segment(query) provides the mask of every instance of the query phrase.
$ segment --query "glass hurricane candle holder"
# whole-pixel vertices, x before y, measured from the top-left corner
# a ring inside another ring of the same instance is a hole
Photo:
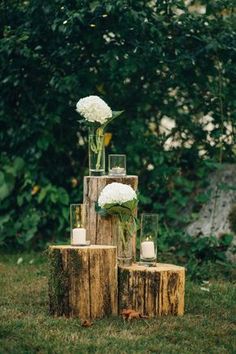
[[[71,240],[71,245],[77,246],[78,245],[85,245],[87,244],[86,239],[85,218],[85,209],[83,204],[71,204],[70,207],[70,220]]]
[[[108,157],[108,165],[109,175],[114,176],[125,176],[126,174],[126,155],[122,154],[110,154]]]
[[[154,266],[156,265],[157,257],[157,246],[158,224],[158,215],[156,214],[152,214],[145,213],[141,214],[141,220],[140,243],[140,263],[149,266]]]

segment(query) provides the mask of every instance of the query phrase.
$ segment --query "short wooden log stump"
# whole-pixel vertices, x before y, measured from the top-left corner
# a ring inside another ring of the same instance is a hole
[[[143,315],[151,317],[162,315],[183,315],[184,311],[185,272],[186,268],[170,264],[159,264],[154,267],[145,267],[137,264],[127,267],[122,266],[118,267],[118,290],[119,312],[120,312],[124,309],[132,309],[138,311]]]
[[[96,245],[83,247],[65,246],[50,246],[48,251],[49,265],[49,308],[50,314],[58,316],[64,315],[78,317],[82,320],[89,319],[101,318],[105,316],[117,315],[117,262],[116,247],[112,246],[97,246]]]

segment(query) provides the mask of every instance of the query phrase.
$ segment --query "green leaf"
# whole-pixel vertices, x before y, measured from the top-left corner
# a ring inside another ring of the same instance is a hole
[[[56,204],[57,203],[60,196],[55,193],[51,193],[50,195],[50,199],[53,204]]]
[[[140,202],[145,205],[151,204],[152,203],[152,199],[148,196],[144,195],[146,196],[140,194],[139,197]]]
[[[14,167],[15,175],[16,175],[23,170],[25,164],[23,159],[21,157],[17,157],[14,161],[13,166]]]
[[[124,113],[124,110],[120,111],[112,111],[112,119],[116,119],[118,117],[123,113]]]
[[[127,207],[123,205],[113,204],[106,204],[104,207],[104,208],[108,214],[113,215],[117,215],[126,214],[130,216],[132,215],[132,211]]]
[[[222,235],[220,239],[220,243],[224,245],[225,246],[230,246],[233,240],[234,236],[231,234],[226,234]]]
[[[5,214],[5,215],[0,216],[0,228],[3,228],[5,223],[9,222],[10,220],[10,215],[9,214]]]
[[[90,2],[89,6],[92,13],[93,12],[100,6],[100,1],[94,1]]]
[[[128,201],[122,204],[123,206],[129,208],[131,211],[132,213],[137,207],[138,201],[136,199],[132,199],[134,200]]]
[[[13,188],[13,186],[8,185],[10,184],[3,183],[0,187],[0,201],[1,201],[8,197],[10,194]]]
[[[59,199],[62,204],[67,205],[69,204],[69,198],[68,194],[64,189],[60,188],[58,192],[59,192]]]
[[[45,188],[41,188],[39,195],[38,193],[38,198],[37,198],[39,203],[41,204],[45,198],[47,194],[47,189]]]
[[[107,217],[109,215],[106,210],[106,209],[101,208],[101,206],[100,208],[97,202],[95,204],[95,210],[99,215],[103,217]]]
[[[0,173],[0,187],[4,182],[4,174],[1,170]]]
[[[112,111],[112,117],[106,121],[106,123],[102,125],[102,128],[104,131],[107,126],[109,124],[115,119],[121,115],[124,111]]]
[[[23,205],[24,197],[23,195],[17,195],[17,202],[18,206],[22,207],[21,206]]]
[[[202,193],[196,196],[196,201],[200,203],[206,203],[209,199],[210,198],[209,194],[206,193]]]
[[[68,221],[69,219],[69,209],[65,207],[63,207],[62,210],[62,214],[64,218],[64,219]]]
[[[50,139],[49,141],[48,137],[41,137],[37,142],[37,146],[38,146],[40,150],[47,150],[48,147],[50,143]]]

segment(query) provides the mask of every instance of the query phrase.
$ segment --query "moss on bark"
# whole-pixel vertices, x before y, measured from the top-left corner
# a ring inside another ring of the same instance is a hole
[[[69,279],[67,270],[63,268],[62,254],[59,249],[49,249],[48,252],[49,276],[48,278],[49,292],[49,313],[53,315],[59,316],[64,315],[69,315],[70,310],[69,309],[68,289],[69,283]]]

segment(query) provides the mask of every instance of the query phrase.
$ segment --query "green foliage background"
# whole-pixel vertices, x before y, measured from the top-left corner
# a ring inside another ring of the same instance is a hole
[[[183,1],[177,0],[139,1],[118,0],[96,1],[58,0],[53,1],[37,0],[3,0],[0,4],[0,34],[0,88],[2,98],[0,102],[0,244],[12,247],[42,247],[48,241],[59,241],[68,235],[68,205],[82,200],[83,176],[88,173],[87,148],[87,131],[77,123],[78,115],[75,111],[75,105],[79,98],[92,94],[99,95],[115,110],[126,110],[124,114],[109,126],[114,137],[107,151],[126,153],[128,160],[128,172],[138,174],[140,185],[140,210],[153,211],[160,213],[160,227],[164,249],[167,242],[166,233],[177,243],[173,225],[184,226],[190,219],[180,212],[187,206],[190,200],[195,200],[195,211],[205,200],[207,196],[196,192],[207,184],[207,176],[217,163],[234,162],[236,91],[235,87],[236,71],[236,26],[234,1],[203,1],[197,4],[190,0],[187,7]],[[168,131],[162,129],[163,119],[170,117],[174,126]],[[212,118],[213,129],[209,132],[203,117],[209,114]],[[210,240],[202,249],[215,249]],[[206,14],[200,14],[198,5],[205,6]]]

